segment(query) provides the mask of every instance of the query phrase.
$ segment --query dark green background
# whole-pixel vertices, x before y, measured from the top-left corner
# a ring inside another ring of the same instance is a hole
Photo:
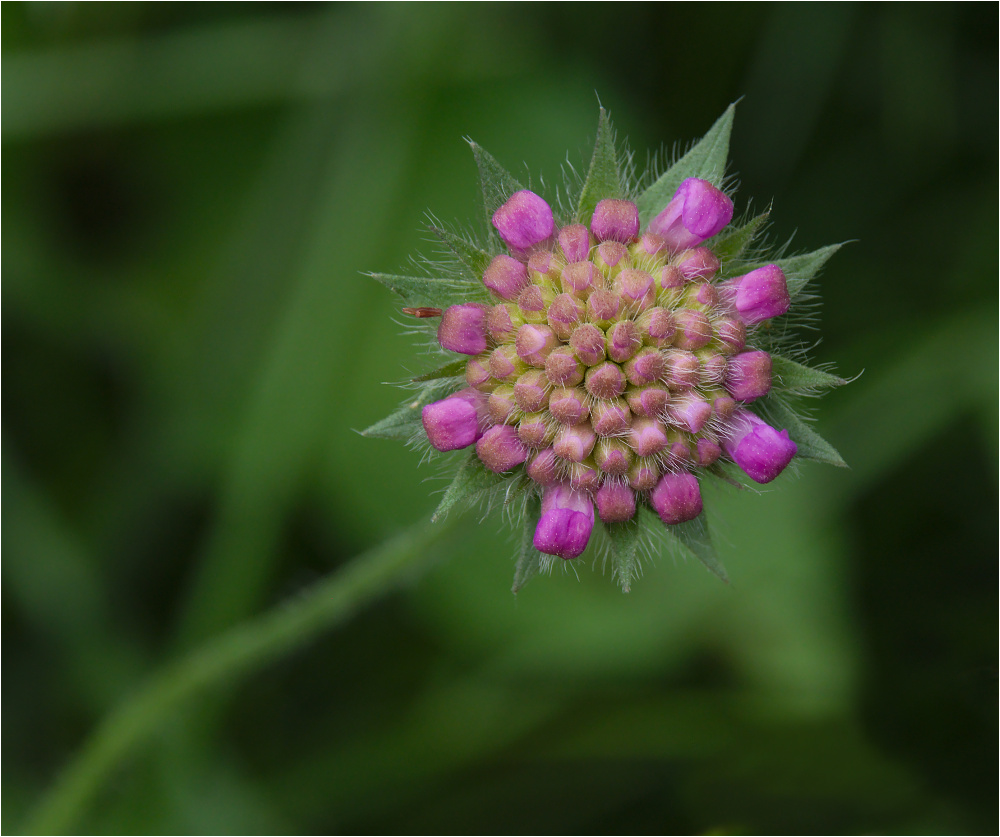
[[[772,236],[801,250],[854,239],[825,269],[818,359],[859,380],[816,404],[817,426],[852,466],[849,471],[808,464],[761,495],[712,490],[713,520],[732,586],[664,555],[626,598],[601,568],[534,580],[516,599],[510,594],[513,543],[499,519],[467,515],[428,574],[293,655],[166,718],[157,736],[121,765],[75,829],[94,832],[308,832],[995,833],[997,652],[997,6],[993,4],[136,5],[3,4],[3,815],[9,832],[105,713],[162,664],[232,624],[289,598],[357,553],[428,517],[445,482],[410,449],[353,433],[387,414],[402,394],[382,384],[422,369],[390,294],[359,272],[402,270],[409,255],[431,250],[421,229],[427,208],[449,223],[479,216],[475,169],[463,136],[473,137],[516,173],[557,184],[566,155],[576,165],[590,152],[600,98],[637,153],[694,140],[740,95],[732,147],[738,206],[774,204]]]

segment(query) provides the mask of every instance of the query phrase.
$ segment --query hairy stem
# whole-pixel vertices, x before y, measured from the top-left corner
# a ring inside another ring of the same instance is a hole
[[[207,642],[200,648],[163,668],[103,720],[32,811],[21,832],[47,834],[70,831],[108,775],[132,749],[150,735],[177,705],[213,686],[260,667],[325,631],[345,622],[359,610],[406,580],[427,569],[440,552],[432,548],[451,528],[451,524],[420,525],[358,557],[296,598]]]

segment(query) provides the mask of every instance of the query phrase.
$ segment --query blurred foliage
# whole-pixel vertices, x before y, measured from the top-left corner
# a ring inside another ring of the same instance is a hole
[[[436,551],[434,568],[337,631],[165,718],[155,738],[127,758],[72,830],[109,833],[276,832],[993,833],[996,807],[997,289],[997,7],[993,4],[298,5],[5,3],[3,12],[3,472],[4,812],[9,827],[22,819],[103,716],[170,660],[301,590],[357,553],[428,517],[444,482],[402,446],[356,435],[395,406],[400,392],[382,385],[425,370],[395,321],[395,299],[360,271],[396,271],[427,244],[425,210],[447,221],[479,220],[474,164],[462,137],[473,137],[524,180],[557,182],[563,161],[584,162],[596,131],[596,93],[638,153],[695,139],[740,95],[731,153],[742,178],[737,203],[774,204],[772,235],[800,250],[856,238],[824,270],[821,360],[860,380],[826,398],[818,423],[853,469],[806,465],[761,496],[721,492],[711,498],[731,587],[696,565],[658,561],[626,597],[599,569],[535,580],[515,599],[509,593],[514,543],[499,521],[469,515]]]

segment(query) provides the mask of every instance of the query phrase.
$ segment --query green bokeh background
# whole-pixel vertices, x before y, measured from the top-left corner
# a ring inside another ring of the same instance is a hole
[[[157,669],[228,627],[290,599],[358,553],[428,518],[444,479],[405,447],[355,434],[395,407],[402,393],[383,384],[424,368],[398,324],[398,301],[360,272],[401,270],[411,254],[428,251],[424,212],[458,223],[479,213],[475,168],[463,137],[473,137],[512,170],[557,184],[562,163],[585,160],[595,133],[598,95],[637,152],[692,141],[741,95],[731,150],[740,178],[737,205],[774,203],[772,236],[801,250],[853,239],[825,269],[818,359],[859,380],[817,403],[818,427],[852,465],[849,471],[808,464],[761,495],[713,490],[709,499],[729,587],[697,565],[661,557],[627,597],[600,567],[538,579],[511,596],[513,539],[499,519],[468,514],[435,549],[433,569],[278,662],[183,705],[117,768],[72,830],[85,832],[996,833],[997,265],[997,8],[995,4],[556,5],[4,4],[2,21],[3,253],[3,815],[11,832],[102,718]]]

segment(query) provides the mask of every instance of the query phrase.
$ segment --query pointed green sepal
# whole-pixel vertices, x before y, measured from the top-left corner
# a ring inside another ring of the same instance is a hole
[[[390,274],[373,273],[367,275],[400,296],[408,307],[446,307],[451,304],[472,301],[489,301],[489,296],[484,286],[480,283],[467,282],[441,278],[407,276]]]
[[[752,243],[766,223],[771,210],[767,210],[740,227],[731,227],[721,233],[712,240],[712,250],[725,267],[732,262],[740,257]]]
[[[632,582],[637,580],[641,574],[640,551],[643,534],[642,529],[637,519],[633,518],[629,522],[605,524],[609,536],[614,576],[625,593],[630,592]]]
[[[604,199],[619,199],[624,197],[625,191],[622,183],[620,159],[616,148],[614,131],[603,106],[600,110],[596,142],[589,168],[581,193],[575,217],[576,221],[589,226],[597,203]]]
[[[445,229],[431,225],[429,228],[432,233],[437,236],[468,270],[473,279],[480,280],[492,260],[490,254],[459,236]]]
[[[813,393],[822,389],[841,386],[848,382],[844,379],[825,371],[808,367],[778,355],[772,354],[772,386],[775,390],[804,394]]]
[[[729,579],[726,571],[716,552],[704,514],[693,520],[664,527],[668,536],[685,557],[693,556],[724,582],[728,583]]]
[[[794,299],[814,277],[828,260],[842,247],[843,243],[839,243],[821,248],[806,254],[779,259],[776,263],[785,273],[790,297]]]
[[[502,167],[496,159],[476,143],[470,140],[469,142],[478,170],[487,225],[492,229],[491,222],[493,214],[503,205],[512,194],[524,188],[507,170]]]
[[[705,136],[650,186],[638,199],[640,228],[644,229],[652,219],[667,206],[683,180],[692,177],[703,178],[719,188],[723,179],[728,158],[729,144],[736,103],[732,103]]]
[[[513,477],[509,474],[497,474],[485,468],[473,449],[446,490],[437,508],[432,516],[432,521],[436,522],[441,519],[455,507],[466,508],[488,499],[501,487]]]
[[[511,592],[517,594],[529,580],[539,573],[542,555],[533,545],[534,533],[539,521],[541,513],[540,497],[533,492],[527,499],[523,516],[519,552]]]
[[[443,378],[429,383],[424,387],[417,394],[388,416],[361,432],[365,437],[392,439],[408,442],[423,431],[421,419],[422,408],[431,402],[442,399],[456,390],[456,383],[452,379]]]
[[[783,401],[779,399],[769,399],[762,407],[766,420],[779,430],[787,430],[790,436],[797,446],[797,457],[845,468],[849,467],[836,449],[813,429]]]
[[[426,382],[446,378],[451,378],[460,376],[464,376],[468,359],[463,358],[461,359],[452,361],[440,367],[413,378],[412,381],[416,383]]]

